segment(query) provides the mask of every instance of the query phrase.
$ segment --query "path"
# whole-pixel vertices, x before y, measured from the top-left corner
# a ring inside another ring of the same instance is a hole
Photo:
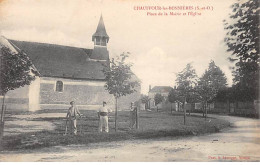
[[[5,152],[0,155],[0,161],[96,161],[156,161],[260,161],[260,120],[237,117],[225,116],[218,116],[219,118],[223,118],[230,121],[232,124],[232,128],[223,130],[219,133],[211,134],[202,136],[186,137],[174,139],[168,138],[141,140],[132,140],[116,142],[92,144],[87,146],[82,145],[76,146],[59,146],[37,150],[24,152]]]

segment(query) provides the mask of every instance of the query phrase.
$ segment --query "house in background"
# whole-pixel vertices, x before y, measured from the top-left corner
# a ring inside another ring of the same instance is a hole
[[[160,104],[159,105],[160,109],[161,108],[166,104],[168,104],[168,97],[169,93],[173,88],[169,86],[154,86],[152,89],[151,86],[149,86],[149,89],[148,96],[150,99],[150,100],[149,104],[151,109],[153,108],[157,108],[156,107],[155,103],[154,98],[157,93],[162,95],[164,97],[164,101]]]
[[[105,77],[102,70],[109,65],[109,53],[107,49],[107,43],[110,41],[106,31],[102,16],[101,15],[96,32],[92,35],[92,40],[94,43],[94,49],[90,49],[60,45],[13,40],[2,37],[0,41],[0,45],[9,47],[13,51],[22,51],[27,54],[36,69],[40,75],[36,77],[36,80],[31,83],[31,85],[22,87],[12,91],[9,91],[6,96],[7,98],[6,102],[9,110],[27,110],[32,111],[44,109],[61,109],[68,108],[70,101],[74,100],[80,109],[97,109],[105,100],[114,110],[114,97],[106,91],[104,87],[105,83]],[[119,106],[119,110],[128,109],[131,103],[140,99],[140,87],[137,87],[137,92],[127,96],[122,97],[118,100]],[[135,75],[132,79],[138,79]]]

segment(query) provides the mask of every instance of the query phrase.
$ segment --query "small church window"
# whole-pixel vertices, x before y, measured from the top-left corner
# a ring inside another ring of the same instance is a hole
[[[102,38],[101,42],[101,46],[106,46],[106,39],[104,38]]]
[[[61,81],[57,81],[56,84],[56,91],[58,92],[62,92],[63,90],[63,82]]]
[[[96,45],[101,45],[101,41],[100,37],[97,37],[96,40]]]

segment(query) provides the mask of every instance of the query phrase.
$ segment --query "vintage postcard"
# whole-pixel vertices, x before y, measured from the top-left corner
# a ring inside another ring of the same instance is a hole
[[[260,161],[259,80],[259,0],[253,0],[54,0],[0,0],[0,109],[1,113],[0,132],[0,162],[7,162],[206,162],[251,162]]]

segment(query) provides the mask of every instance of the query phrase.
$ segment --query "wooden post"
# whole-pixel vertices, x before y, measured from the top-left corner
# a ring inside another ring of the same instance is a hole
[[[117,104],[118,98],[116,96],[116,100],[115,111],[115,132],[117,132]]]
[[[74,134],[73,130],[73,126],[72,122],[74,121],[70,120],[69,119],[70,131],[69,129],[69,134],[72,135]]]
[[[189,117],[191,114],[191,107],[192,106],[190,102],[190,106],[191,105],[189,109]]]
[[[205,108],[205,121],[207,118],[207,109],[208,105],[206,101]]]
[[[202,103],[202,108],[201,106],[202,109],[202,113],[204,118],[204,103]]]
[[[3,96],[2,108],[1,115],[1,121],[3,121],[4,117],[5,103],[5,93]]]
[[[186,108],[184,108],[184,125],[186,125]]]
[[[227,104],[228,108],[228,112],[230,115],[231,111],[230,106],[230,101],[228,99],[227,102],[228,106]]]
[[[138,113],[140,110],[140,101],[138,101],[138,104],[136,110],[136,129],[139,129],[139,117]]]
[[[1,137],[1,140],[4,135],[4,117],[6,108],[5,101],[5,93],[3,96],[2,111],[1,112],[0,127],[0,139]]]
[[[5,105],[3,103],[2,107],[1,116],[1,121],[2,123],[4,119],[4,115],[5,111],[4,113],[5,109]]]
[[[171,102],[171,115],[173,113],[172,104]]]
[[[185,107],[186,101],[186,97],[184,100],[184,125],[186,125],[186,105]]]
[[[1,119],[0,126],[0,150],[2,146],[2,144],[4,133],[4,127],[5,123],[4,118],[3,116],[3,119]],[[6,110],[6,105],[3,105],[3,108],[5,112]],[[4,116],[4,113],[2,115]]]
[[[237,106],[237,101],[235,101],[234,104],[234,110],[235,114],[238,114],[238,110],[236,104]]]
[[[254,115],[253,113],[254,117],[258,119],[260,117],[256,114],[259,114],[257,112],[259,108],[258,107],[258,103],[259,105],[258,100],[254,100]]]

